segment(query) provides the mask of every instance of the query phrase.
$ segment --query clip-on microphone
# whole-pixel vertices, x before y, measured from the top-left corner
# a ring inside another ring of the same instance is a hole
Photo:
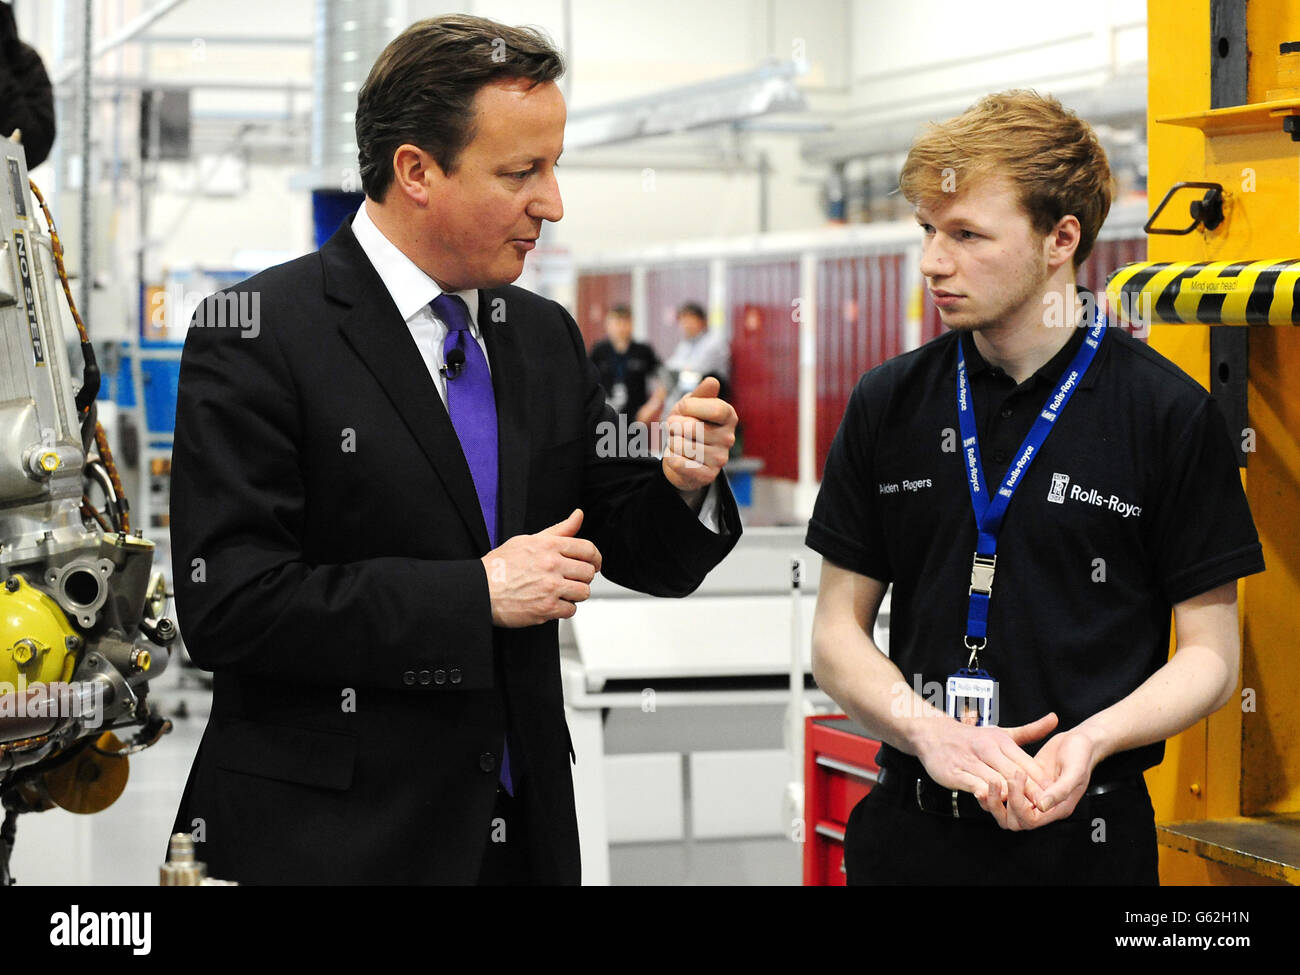
[[[446,359],[446,364],[439,369],[444,378],[451,379],[456,378],[464,367],[465,359],[465,352],[460,348],[454,347],[447,352]]]

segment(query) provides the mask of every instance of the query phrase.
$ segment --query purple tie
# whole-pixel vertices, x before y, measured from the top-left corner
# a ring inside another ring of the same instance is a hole
[[[448,411],[470,470],[487,530],[490,546],[495,549],[497,542],[498,446],[497,416],[491,376],[483,351],[469,331],[468,308],[460,297],[442,293],[430,303],[433,311],[448,328],[443,351],[446,365]],[[500,780],[509,795],[514,795],[508,749],[503,742]],[[452,357],[452,350],[460,350],[460,355]],[[461,365],[452,365],[458,358]]]
[[[446,388],[449,413],[471,473],[486,526],[490,547],[495,547],[497,540],[498,447],[497,416],[491,377],[483,351],[469,331],[468,309],[462,299],[454,295],[442,294],[432,302],[433,311],[447,325],[448,333],[444,343],[444,362],[448,363]],[[460,356],[452,356],[452,350],[460,350]],[[462,363],[458,366],[452,365],[457,357]]]

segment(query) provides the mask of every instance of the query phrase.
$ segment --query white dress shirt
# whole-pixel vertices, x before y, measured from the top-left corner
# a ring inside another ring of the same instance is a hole
[[[442,399],[444,406],[448,403],[445,377],[440,373],[444,363],[443,347],[448,331],[447,325],[433,313],[430,303],[443,293],[439,285],[387,239],[370,218],[363,202],[352,223],[352,231],[363,251],[377,272],[408,328]],[[486,345],[477,321],[479,293],[477,289],[453,293],[464,300],[469,312],[470,332],[482,350],[491,372],[491,365]],[[699,512],[700,522],[716,534],[721,532],[716,486],[711,484]]]
[[[437,283],[418,267],[390,241],[383,235],[370,218],[363,202],[352,224],[352,230],[363,250],[380,277],[408,328],[443,401],[447,406],[446,380],[440,371],[444,364],[444,345],[448,330],[447,324],[435,315],[430,303],[443,293]],[[477,289],[453,293],[464,300],[469,312],[469,331],[480,347],[491,372],[491,365],[486,345],[477,321],[479,293]]]

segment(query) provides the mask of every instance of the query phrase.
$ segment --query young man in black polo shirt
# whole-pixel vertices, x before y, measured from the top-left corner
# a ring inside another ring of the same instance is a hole
[[[856,386],[829,456],[807,543],[825,556],[814,626],[814,670],[820,686],[882,742],[880,782],[849,818],[845,861],[850,883],[1157,883],[1153,812],[1141,773],[1161,760],[1164,741],[1225,704],[1235,692],[1239,654],[1235,580],[1264,568],[1225,422],[1204,390],[1171,363],[1118,328],[1090,327],[1091,296],[1074,291],[1075,276],[1110,208],[1111,179],[1106,157],[1089,126],[1051,100],[1026,91],[985,97],[961,116],[932,128],[912,147],[899,180],[925,234],[922,270],[948,333],[865,374]],[[890,656],[883,656],[870,637],[885,587],[892,582]],[[1167,656],[1171,609],[1179,648]]]
[[[606,338],[596,343],[591,349],[590,358],[597,368],[611,408],[633,420],[645,422],[658,418],[658,414],[642,416],[641,412],[650,396],[649,385],[656,375],[661,362],[650,345],[633,340],[633,323],[630,308],[626,305],[615,305],[606,316]]]

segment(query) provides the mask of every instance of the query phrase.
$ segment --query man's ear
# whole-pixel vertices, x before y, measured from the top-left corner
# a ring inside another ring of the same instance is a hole
[[[413,144],[401,144],[393,153],[393,163],[394,181],[391,189],[401,193],[413,203],[422,206],[427,205],[431,187],[435,181],[446,178],[431,155]]]
[[[1081,240],[1081,227],[1076,216],[1069,213],[1059,220],[1049,233],[1045,244],[1048,266],[1053,270],[1072,260]]]

